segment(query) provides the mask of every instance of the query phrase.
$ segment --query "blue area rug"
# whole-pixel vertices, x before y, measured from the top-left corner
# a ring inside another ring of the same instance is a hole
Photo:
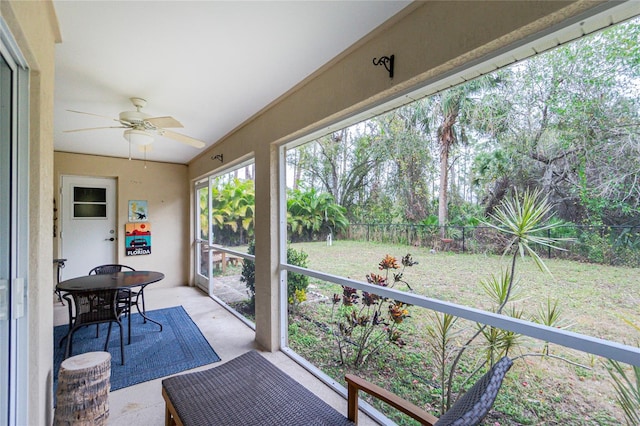
[[[127,344],[128,317],[123,319],[123,326],[125,349],[125,365],[121,365],[120,346],[120,332],[117,324],[113,324],[108,350],[111,354],[111,391],[169,375],[211,363],[220,361],[219,357],[182,306],[157,310],[147,311],[147,316],[163,324],[162,333],[159,326],[149,321],[145,324],[142,317],[137,313],[132,315],[131,332],[131,344]],[[95,338],[96,330],[95,325],[81,328],[74,333],[73,342],[73,355],[93,351],[103,351],[109,324],[100,324],[100,337]],[[54,327],[54,396],[57,386],[58,372],[64,356],[66,340],[61,347],[59,343],[68,331],[68,325]]]

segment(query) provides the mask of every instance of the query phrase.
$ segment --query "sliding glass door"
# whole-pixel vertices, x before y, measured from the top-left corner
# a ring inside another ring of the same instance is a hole
[[[208,294],[210,294],[210,282],[212,261],[210,261],[211,251],[209,248],[211,243],[211,239],[209,223],[210,199],[209,178],[203,181],[196,183],[195,190],[195,226],[194,233],[195,241],[196,275],[196,285]]]
[[[28,93],[27,74],[22,58],[16,57],[18,50],[0,17],[0,425],[15,425],[26,424],[27,388],[27,306],[26,301],[27,277],[28,207],[27,203],[28,195],[27,179],[28,165],[28,149],[27,120],[28,112],[27,97]]]
[[[0,346],[8,349],[10,340],[10,313],[9,309],[10,291],[9,287],[10,265],[10,231],[11,203],[4,202],[11,198],[10,183],[10,160],[11,156],[10,129],[10,108],[7,108],[10,100],[11,86],[11,70],[6,61],[0,57],[0,201],[0,251]],[[8,424],[9,392],[9,351],[0,350],[0,424]]]
[[[209,176],[195,183],[194,190],[194,214],[195,285],[217,300],[235,309],[239,306],[251,305],[247,301],[250,297],[243,275],[249,272],[243,268],[245,259],[253,260],[253,255],[250,251],[251,242],[253,238],[255,201],[254,176],[254,160],[248,160],[231,168]]]

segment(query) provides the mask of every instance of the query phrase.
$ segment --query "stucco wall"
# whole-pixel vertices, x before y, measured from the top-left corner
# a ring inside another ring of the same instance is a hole
[[[30,68],[29,117],[29,245],[28,314],[28,384],[20,383],[19,387],[28,397],[28,425],[44,425],[51,423],[52,393],[53,311],[51,291],[53,283],[52,264],[52,216],[53,134],[54,56],[55,43],[60,40],[56,17],[51,2],[0,1],[0,11]]]
[[[154,162],[145,161],[56,152],[54,156],[54,175],[53,180],[58,207],[62,208],[59,199],[59,189],[61,185],[61,175],[112,177],[117,179],[117,262],[126,264],[138,270],[156,270],[165,273],[165,279],[153,286],[165,287],[184,285],[188,283],[189,269],[189,258],[191,234],[189,224],[189,186],[187,176],[187,166],[178,164]],[[124,246],[124,225],[128,220],[128,200],[148,200],[149,222],[152,226],[152,253],[148,255],[134,256],[126,256]],[[55,254],[60,247],[59,238],[54,238]],[[63,216],[58,213],[58,221]]]

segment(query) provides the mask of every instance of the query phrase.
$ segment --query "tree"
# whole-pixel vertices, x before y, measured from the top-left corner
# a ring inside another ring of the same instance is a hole
[[[380,160],[382,152],[377,148],[380,143],[380,138],[370,132],[370,124],[366,123],[353,126],[323,137],[303,147],[299,147],[299,154],[288,155],[289,164],[304,182],[306,187],[329,193],[337,203],[348,210],[358,202],[360,191],[367,186],[371,176],[375,175],[376,165]]]
[[[486,100],[490,103],[494,101],[490,90],[502,81],[502,73],[496,73],[485,76],[447,90],[435,96],[437,106],[434,118],[438,123],[436,135],[439,147],[440,167],[438,217],[441,228],[441,237],[445,237],[445,226],[448,222],[449,178],[450,156],[454,147],[459,143],[467,143],[473,131],[483,132],[492,131],[498,126],[488,119],[492,116],[482,114],[493,109],[487,106]]]
[[[434,159],[430,145],[430,135],[429,108],[433,105],[427,99],[423,101],[396,109],[373,120],[380,128],[380,135],[384,142],[388,167],[387,175],[380,190],[389,193],[397,210],[397,219],[406,222],[417,222],[426,218],[430,213],[430,182],[429,178],[434,172]]]
[[[287,155],[296,183],[303,181],[306,187],[329,193],[346,209],[350,219],[374,222],[419,222],[434,213],[437,196],[439,225],[450,223],[450,208],[480,201],[489,215],[511,191],[538,188],[547,194],[555,212],[560,219],[576,223],[615,225],[640,225],[640,105],[640,46],[640,20],[636,19],[537,56],[321,138]]]
[[[528,255],[532,258],[541,271],[550,272],[542,259],[535,250],[535,246],[555,248],[556,242],[567,239],[561,238],[551,238],[546,236],[546,232],[558,226],[558,222],[548,222],[551,212],[551,206],[546,198],[537,190],[525,192],[520,199],[517,191],[512,199],[506,199],[495,209],[495,214],[491,215],[493,222],[485,223],[508,237],[508,242],[504,251],[504,255],[511,255],[510,264],[507,270],[503,270],[500,276],[492,276],[491,279],[482,283],[485,289],[497,303],[496,314],[502,314],[509,301],[513,298],[515,285],[518,281],[516,277],[517,260]],[[508,355],[515,343],[517,336],[512,332],[500,330],[495,327],[486,325],[480,325],[476,332],[460,347],[449,369],[446,393],[446,408],[450,407],[452,400],[453,378],[462,355],[475,339],[482,335],[488,343],[485,357],[491,366],[499,357]],[[521,316],[521,312],[516,312],[516,317]],[[437,333],[433,334],[437,337],[442,335]],[[438,330],[444,330],[441,326]]]
[[[640,152],[640,110],[638,85],[640,54],[637,41],[640,36],[640,24],[637,20],[620,25],[538,56],[510,68],[505,75],[508,81],[497,93],[509,102],[508,130],[497,134],[497,143],[511,169],[508,183],[520,188],[537,187],[546,192],[559,217],[565,220],[601,224],[640,223],[640,216],[637,212],[640,205],[640,167],[637,159]],[[500,200],[491,200],[490,204],[496,204]]]
[[[513,172],[511,163],[508,157],[503,150],[498,149],[492,152],[481,152],[475,157],[472,170],[473,176],[472,185],[479,187],[486,188],[482,202],[485,207],[484,212],[485,216],[492,214],[497,205],[506,195],[512,184],[512,180]]]
[[[439,96],[440,100],[440,107],[442,118],[437,133],[440,151],[440,172],[439,191],[438,218],[441,229],[441,237],[445,238],[445,227],[448,217],[448,184],[449,156],[452,149],[459,139],[455,131],[454,126],[458,119],[462,103],[464,99],[467,86],[463,85],[445,92]]]

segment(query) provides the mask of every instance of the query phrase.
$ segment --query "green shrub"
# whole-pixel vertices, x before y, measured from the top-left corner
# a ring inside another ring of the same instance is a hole
[[[252,308],[255,307],[255,262],[244,258],[243,263],[241,276],[240,280],[245,283],[250,300],[249,304]],[[256,240],[252,239],[249,241],[247,253],[255,256],[255,241]]]
[[[287,295],[290,304],[295,304],[306,300],[306,292],[309,282],[309,276],[289,272],[287,280]],[[245,259],[243,262],[242,271],[240,280],[245,283],[250,299],[250,305],[255,307],[255,262]],[[301,250],[298,251],[288,246],[287,251],[287,263],[297,266],[304,267],[308,267],[308,254]],[[248,254],[255,255],[255,240],[252,239],[249,243],[248,248]]]
[[[306,293],[309,283],[309,276],[290,272],[288,272],[287,279],[287,297],[289,304],[295,305],[306,300]],[[287,251],[287,263],[302,267],[308,267],[308,254],[301,250],[298,251],[288,246]]]

